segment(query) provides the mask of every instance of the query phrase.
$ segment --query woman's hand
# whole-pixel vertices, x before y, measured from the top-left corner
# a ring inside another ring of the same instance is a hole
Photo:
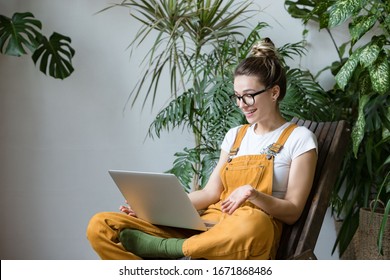
[[[248,185],[244,185],[236,189],[232,192],[228,198],[221,203],[221,208],[222,212],[226,213],[231,214],[245,202],[245,201],[254,199],[256,198],[258,194],[257,192],[252,186]]]
[[[134,212],[128,204],[126,200],[125,203],[128,205],[124,206],[125,205],[120,206],[119,210],[124,213],[130,216],[137,217],[136,213]]]

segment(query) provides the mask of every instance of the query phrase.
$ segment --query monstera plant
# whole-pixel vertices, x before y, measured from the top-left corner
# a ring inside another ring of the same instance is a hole
[[[16,13],[10,18],[0,14],[0,52],[5,55],[14,56],[19,57],[31,53],[34,63],[39,65],[40,71],[55,78],[62,79],[66,78],[73,72],[72,59],[75,53],[74,49],[70,46],[71,40],[70,38],[55,32],[48,38],[41,33],[42,26],[41,22],[34,17],[32,13],[27,12],[23,13]]]
[[[330,61],[326,69],[330,69],[335,79],[335,84],[330,93],[333,98],[333,104],[339,113],[337,117],[349,120],[352,128],[351,145],[344,162],[339,182],[335,189],[332,202],[332,209],[335,214],[342,217],[343,222],[335,245],[339,245],[340,253],[343,254],[359,226],[359,213],[361,208],[369,208],[371,203],[373,212],[379,210],[383,215],[381,225],[377,232],[377,246],[380,253],[383,244],[386,228],[390,211],[390,38],[390,1],[372,0],[337,0],[327,1],[305,0],[285,1],[289,13],[294,17],[302,19],[305,24],[316,22],[320,29],[327,31],[339,55],[339,61]],[[349,31],[349,37],[346,42],[338,44],[332,34],[333,29],[341,25],[348,25]],[[382,209],[378,209],[381,204],[385,205]]]

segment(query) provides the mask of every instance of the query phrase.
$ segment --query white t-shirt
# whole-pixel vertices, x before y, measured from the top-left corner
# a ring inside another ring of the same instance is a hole
[[[314,134],[308,129],[302,126],[298,126],[293,131],[287,140],[280,152],[275,156],[274,163],[273,190],[273,196],[283,198],[286,192],[290,165],[293,159],[306,152],[312,149],[317,149],[317,140]],[[275,130],[263,135],[259,135],[255,134],[254,129],[255,125],[251,125],[248,129],[240,145],[240,148],[236,156],[263,154],[268,146],[276,142],[283,131],[291,123],[286,123]],[[241,126],[237,126],[229,130],[224,139],[220,148],[228,154],[235,140],[238,131]]]

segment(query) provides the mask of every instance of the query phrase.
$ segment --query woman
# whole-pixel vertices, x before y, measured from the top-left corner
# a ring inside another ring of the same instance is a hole
[[[92,218],[88,227],[87,234],[92,246],[102,259],[180,258],[185,257],[208,259],[273,259],[276,255],[283,224],[292,224],[300,217],[312,185],[317,158],[317,143],[315,137],[308,129],[288,123],[282,116],[279,109],[279,104],[286,92],[286,76],[274,45],[270,39],[266,38],[253,47],[251,56],[242,61],[234,72],[234,94],[232,98],[243,112],[249,124],[230,129],[223,140],[219,161],[204,189],[190,193],[189,197],[196,209],[205,210],[201,218],[213,221],[217,224],[207,231],[203,232],[152,225],[138,218],[129,206],[121,206],[121,213],[99,213]]]

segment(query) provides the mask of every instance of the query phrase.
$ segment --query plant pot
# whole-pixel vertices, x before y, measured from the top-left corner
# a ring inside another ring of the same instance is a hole
[[[369,208],[361,208],[359,214],[359,226],[354,238],[354,244],[356,256],[356,259],[361,260],[386,260],[390,259],[390,220],[388,219],[386,224],[386,228],[383,237],[382,246],[383,254],[380,254],[378,250],[377,239],[378,241],[378,235],[384,214],[380,212],[374,212]]]

